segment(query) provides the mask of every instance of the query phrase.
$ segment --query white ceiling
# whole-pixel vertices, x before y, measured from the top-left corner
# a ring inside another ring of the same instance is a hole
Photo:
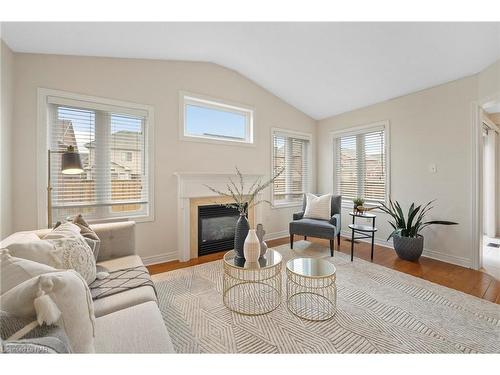
[[[21,52],[198,61],[212,62],[237,71],[315,119],[320,119],[430,87],[476,73],[500,58],[500,23],[277,23],[2,23],[2,37],[14,51]]]

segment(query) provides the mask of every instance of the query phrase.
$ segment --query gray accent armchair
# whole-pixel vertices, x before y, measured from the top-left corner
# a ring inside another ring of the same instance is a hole
[[[318,238],[328,239],[330,242],[330,248],[331,256],[334,256],[334,249],[335,237],[337,237],[337,246],[340,246],[341,216],[341,203],[342,199],[340,195],[336,195],[332,196],[331,205],[331,216],[330,220],[326,220],[303,218],[306,206],[306,196],[304,194],[302,211],[293,214],[293,221],[289,223],[290,246],[293,250],[294,235],[303,235],[306,241],[308,236]]]

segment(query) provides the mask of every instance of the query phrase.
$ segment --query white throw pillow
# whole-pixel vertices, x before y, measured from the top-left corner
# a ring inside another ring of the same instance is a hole
[[[31,232],[16,232],[4,239],[0,242],[0,248],[9,248],[10,245],[16,243],[26,243],[39,240],[40,239],[35,233]]]
[[[15,257],[26,259],[53,267],[57,269],[73,269],[82,275],[89,285],[96,279],[96,262],[93,253],[91,249],[85,240],[80,234],[80,229],[75,224],[69,223],[65,223],[54,230],[41,239],[36,236],[27,243],[24,239],[20,242],[10,242],[7,247],[11,255]]]
[[[94,353],[95,320],[94,311],[90,291],[85,281],[78,273],[71,270],[48,273],[29,279],[9,290],[0,296],[0,302],[2,310],[16,316],[36,319],[40,325],[45,324],[55,324],[63,327],[67,335],[73,352],[80,353]]]
[[[48,265],[55,268],[62,268],[58,261],[60,255],[56,254],[54,245],[50,242],[41,239],[35,235],[35,238],[28,242],[24,241],[20,242],[12,242],[7,245],[10,255],[19,258],[27,259],[36,262]]]
[[[20,258],[12,257],[9,253],[8,249],[0,249],[0,295],[27,280],[39,275],[56,271],[53,267],[44,264]]]
[[[307,192],[306,197],[306,206],[304,214],[304,218],[320,219],[325,220],[331,220],[331,204],[332,194],[326,194],[319,197]]]

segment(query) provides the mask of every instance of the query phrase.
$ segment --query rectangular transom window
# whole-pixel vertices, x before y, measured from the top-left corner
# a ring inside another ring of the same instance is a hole
[[[151,213],[151,205],[148,129],[150,113],[146,110],[76,100],[48,95],[47,102],[48,145],[50,152],[50,165],[52,213],[52,224],[66,219],[80,213],[90,220],[95,220],[111,218],[148,217]],[[73,146],[80,155],[84,172],[76,175],[66,175],[61,173],[61,156],[68,146]]]
[[[182,139],[200,140],[220,142],[235,142],[253,144],[253,109],[233,105],[221,102],[183,94],[181,94],[182,112]]]
[[[351,200],[358,197],[363,198],[369,203],[386,202],[389,192],[388,181],[387,128],[388,124],[384,123],[380,125],[373,125],[356,130],[334,133],[334,187],[336,194],[340,194],[344,200]]]
[[[309,191],[310,181],[310,157],[311,139],[310,135],[288,132],[283,130],[273,129],[272,134],[272,160],[273,176],[277,174],[279,170],[284,168],[284,172],[274,181],[272,188],[272,202],[274,206],[285,205],[293,205],[301,203],[303,198],[304,193]]]

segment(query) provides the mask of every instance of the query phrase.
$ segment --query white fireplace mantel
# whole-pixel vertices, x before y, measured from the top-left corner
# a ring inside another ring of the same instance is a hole
[[[216,196],[218,196],[204,185],[208,185],[218,190],[225,191],[230,177],[237,184],[239,184],[239,179],[237,175],[233,173],[228,173],[186,172],[175,172],[174,174],[177,178],[177,193],[178,197],[177,212],[178,246],[178,258],[180,262],[188,261],[190,257],[190,199]],[[263,177],[263,175],[250,174],[252,175],[244,175],[244,182],[247,189],[257,179]],[[255,206],[255,222],[261,222],[261,212],[260,205]]]

